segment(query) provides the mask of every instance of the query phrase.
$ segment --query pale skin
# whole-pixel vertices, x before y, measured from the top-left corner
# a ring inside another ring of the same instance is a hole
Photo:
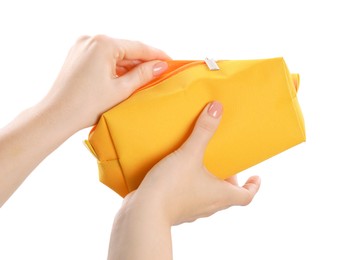
[[[72,135],[82,129],[94,125],[97,121],[101,113],[124,100],[136,89],[152,79],[155,75],[165,70],[165,64],[160,61],[169,58],[164,52],[137,42],[114,39],[101,35],[93,37],[81,37],[71,49],[59,74],[48,94],[37,104],[25,111],[0,131],[0,163],[1,167],[0,176],[0,206],[2,206],[5,202],[37,165],[48,155]],[[160,65],[164,66],[160,71]]]
[[[81,37],[70,50],[62,69],[48,94],[37,104],[22,113],[8,125],[0,130],[0,205],[1,207],[38,164],[72,135],[78,131],[95,124],[102,113],[130,96],[132,92],[166,70],[168,65],[162,61],[170,58],[163,52],[138,42],[115,39],[100,35],[93,37]],[[249,204],[259,189],[260,183],[259,177],[253,176],[242,186],[238,185],[236,178],[232,177],[226,180],[217,179],[203,166],[203,157],[205,149],[222,119],[222,104],[213,101],[203,109],[191,135],[183,145],[152,168],[138,189],[127,196],[115,219],[110,240],[108,259],[134,260],[139,259],[172,259],[171,226],[186,222],[190,222],[202,217],[206,217],[230,206]]]

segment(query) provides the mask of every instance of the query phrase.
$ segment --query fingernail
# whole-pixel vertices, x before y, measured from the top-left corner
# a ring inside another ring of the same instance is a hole
[[[210,105],[208,109],[208,113],[211,117],[215,118],[219,118],[221,115],[223,111],[223,107],[222,104],[216,101],[213,101]]]
[[[153,67],[153,76],[158,76],[160,75],[167,70],[168,66],[169,65],[165,62],[160,62],[156,63]]]

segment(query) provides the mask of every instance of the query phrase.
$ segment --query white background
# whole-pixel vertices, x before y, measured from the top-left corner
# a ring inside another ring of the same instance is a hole
[[[347,52],[346,28],[347,18],[344,1],[214,1],[166,1],[162,0],[132,1],[128,0],[118,1],[50,1],[0,0],[0,126],[4,126],[22,110],[34,104],[47,92],[59,71],[70,47],[80,35],[106,34],[112,37],[139,40],[164,50],[175,59],[202,59],[206,57],[225,59],[250,59],[283,56],[292,72],[298,72],[301,76],[299,99],[306,122],[307,142],[297,146],[238,175],[241,181],[254,174],[262,176],[262,188],[250,206],[230,208],[211,217],[173,228],[174,259],[347,259],[346,245],[347,227],[346,201],[347,197],[346,180],[347,168],[346,164],[347,130],[346,124]],[[110,229],[115,215],[121,204],[120,197],[98,182],[96,162],[82,144],[88,133],[88,128],[73,136],[41,164],[0,210],[0,260],[39,259],[106,259]]]

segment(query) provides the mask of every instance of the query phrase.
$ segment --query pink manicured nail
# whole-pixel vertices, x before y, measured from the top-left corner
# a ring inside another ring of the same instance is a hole
[[[215,118],[219,118],[221,115],[223,111],[223,107],[222,104],[216,101],[213,101],[210,105],[208,109],[208,113],[211,117]]]
[[[153,67],[153,76],[158,76],[162,74],[163,72],[167,70],[168,66],[169,65],[165,62],[160,62],[156,63]]]

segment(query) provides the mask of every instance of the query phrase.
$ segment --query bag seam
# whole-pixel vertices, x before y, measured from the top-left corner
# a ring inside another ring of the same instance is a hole
[[[110,131],[109,126],[107,120],[105,116],[103,116],[104,120],[105,120],[106,128],[110,137],[112,145],[114,149],[117,159],[120,170],[123,177],[124,182],[127,190],[129,194],[130,191],[127,181],[125,177],[124,172],[122,166],[120,162],[120,158],[119,158],[115,143]]]

